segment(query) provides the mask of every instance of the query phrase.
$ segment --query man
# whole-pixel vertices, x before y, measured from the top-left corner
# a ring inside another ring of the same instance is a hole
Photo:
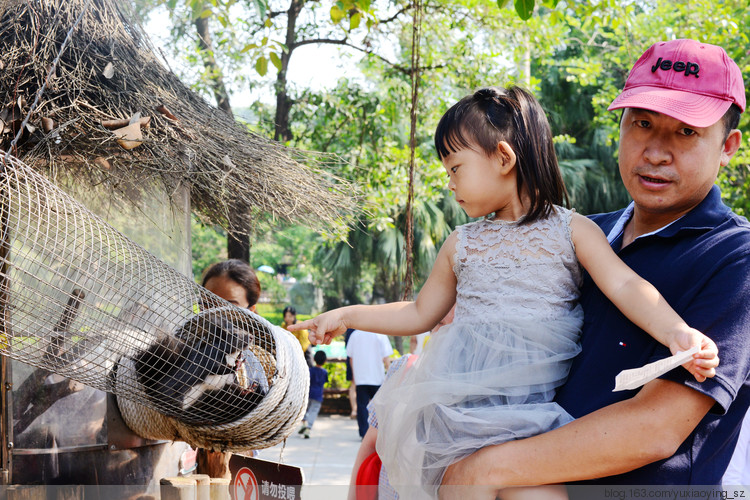
[[[597,479],[603,484],[631,484],[718,485],[732,453],[743,416],[750,403],[750,248],[750,224],[723,205],[715,182],[720,166],[726,166],[739,147],[742,135],[736,128],[745,105],[744,85],[739,67],[718,47],[686,39],[654,44],[634,65],[623,91],[608,109],[622,109],[619,160],[621,178],[634,201],[627,209],[594,217],[621,258],[644,278],[654,284],[687,323],[709,335],[718,345],[721,362],[715,378],[699,383],[680,367],[634,391],[612,392],[616,373],[669,355],[668,351],[622,316],[588,279],[581,293],[585,316],[581,353],[573,364],[567,383],[558,391],[557,402],[578,420],[542,435],[485,448],[449,468],[442,484],[500,485],[504,486],[558,483]],[[493,499],[496,487],[476,488],[472,497],[479,498],[480,489]],[[463,493],[444,487],[441,496],[447,498]]]
[[[356,386],[357,418],[360,438],[364,438],[369,426],[367,405],[385,380],[385,373],[390,363],[390,356],[394,353],[390,341],[386,336],[359,330],[354,330],[351,334],[346,348],[347,354],[351,361],[354,382]]]

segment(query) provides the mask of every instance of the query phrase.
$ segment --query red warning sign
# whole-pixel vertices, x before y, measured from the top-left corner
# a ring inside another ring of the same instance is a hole
[[[259,500],[259,493],[258,482],[253,472],[248,467],[242,467],[235,475],[233,487],[234,493],[233,498],[236,500]]]

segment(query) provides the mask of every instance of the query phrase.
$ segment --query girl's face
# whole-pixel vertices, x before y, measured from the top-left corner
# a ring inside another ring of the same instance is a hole
[[[444,166],[449,177],[448,187],[454,194],[458,203],[465,211],[470,218],[480,217],[495,212],[498,218],[510,220],[516,220],[522,216],[524,212],[518,213],[515,207],[520,206],[516,183],[515,156],[511,159],[503,155],[499,144],[498,155],[488,156],[477,146],[461,149],[451,153],[442,160]]]
[[[293,314],[287,311],[284,315],[284,322],[288,325],[295,324],[296,322],[296,315]]]
[[[248,302],[246,290],[243,286],[226,276],[216,276],[209,279],[205,284],[205,288],[210,291],[229,302],[242,308],[249,308],[254,311],[254,304],[251,309]]]

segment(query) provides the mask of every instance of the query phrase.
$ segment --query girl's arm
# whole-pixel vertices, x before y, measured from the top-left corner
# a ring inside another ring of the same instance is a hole
[[[715,368],[718,364],[717,348],[713,342],[699,331],[689,327],[667,302],[653,285],[639,276],[631,269],[614,253],[601,229],[593,221],[574,212],[571,222],[571,233],[577,257],[582,266],[587,270],[598,287],[618,308],[629,319],[673,352],[686,350],[697,345],[701,348],[692,361],[684,365],[700,382],[715,375]]]
[[[421,290],[416,300],[412,302],[398,302],[379,305],[358,305],[345,307],[329,311],[309,320],[290,325],[288,329],[293,331],[307,328],[310,332],[310,339],[313,344],[325,343],[329,344],[334,337],[343,333],[350,328],[390,335],[413,335],[428,331],[443,318],[455,302],[456,290],[456,279],[453,269],[453,259],[455,252],[457,237],[455,230],[445,241],[439,252],[430,275]]]

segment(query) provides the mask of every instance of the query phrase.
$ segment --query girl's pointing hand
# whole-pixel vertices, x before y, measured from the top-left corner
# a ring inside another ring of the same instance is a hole
[[[333,310],[322,314],[314,318],[288,326],[289,331],[295,331],[304,329],[308,329],[310,342],[314,345],[325,344],[330,344],[333,338],[344,333],[347,328],[341,313],[337,310]]]

